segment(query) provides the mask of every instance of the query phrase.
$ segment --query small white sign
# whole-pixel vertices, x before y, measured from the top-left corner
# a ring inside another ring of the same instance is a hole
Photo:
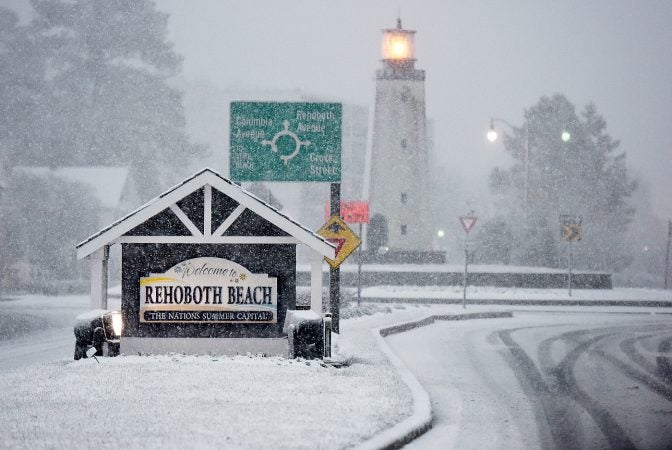
[[[140,277],[140,322],[148,323],[277,323],[277,279],[266,274],[253,274],[244,267],[232,261],[223,258],[203,257],[183,261],[172,267],[164,273],[152,273],[149,277]]]

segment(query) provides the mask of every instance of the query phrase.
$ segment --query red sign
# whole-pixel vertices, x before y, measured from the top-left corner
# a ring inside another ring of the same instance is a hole
[[[466,234],[470,234],[469,233],[474,226],[478,218],[472,215],[467,215],[469,216],[460,216],[459,219],[462,226],[465,231]]]
[[[340,218],[347,223],[369,223],[369,206],[367,201],[354,200],[352,201],[341,201],[340,206]],[[330,209],[328,203],[325,212],[325,219],[330,218]]]

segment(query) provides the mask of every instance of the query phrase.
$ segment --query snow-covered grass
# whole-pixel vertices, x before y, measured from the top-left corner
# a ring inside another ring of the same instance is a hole
[[[0,447],[7,448],[134,448],[340,448],[359,441],[397,422],[409,407],[409,401],[391,368],[364,361],[339,369],[324,365],[319,362],[245,356],[229,357],[168,355],[164,356],[127,356],[54,363],[30,366],[24,369],[5,372],[0,379]]]
[[[370,332],[371,326],[400,319],[395,315],[378,311],[396,311],[402,316],[416,316],[422,308],[378,307],[365,307],[372,315],[343,322],[337,357],[347,363],[346,367],[336,368],[320,362],[251,356],[222,357],[173,355],[161,356],[125,356],[74,361],[44,354],[45,363],[37,364],[25,354],[41,351],[41,339],[46,333],[36,333],[34,345],[29,344],[26,337],[6,340],[0,347],[0,448],[307,448],[343,448],[360,442],[404,419],[413,408],[410,393],[375,344]],[[9,317],[19,311],[37,317],[70,315],[72,323],[76,314],[89,308],[86,299],[71,297],[26,297],[0,303],[0,316]],[[74,341],[71,325],[62,329],[64,344],[72,349]],[[19,368],[11,358],[25,358],[27,364]]]

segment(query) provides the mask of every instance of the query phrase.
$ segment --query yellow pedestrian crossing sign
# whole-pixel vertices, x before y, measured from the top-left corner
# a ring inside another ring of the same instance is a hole
[[[360,246],[361,240],[346,224],[338,215],[333,215],[328,220],[316,233],[336,245],[335,260],[324,257],[333,269],[338,268],[343,261],[355,250]]]

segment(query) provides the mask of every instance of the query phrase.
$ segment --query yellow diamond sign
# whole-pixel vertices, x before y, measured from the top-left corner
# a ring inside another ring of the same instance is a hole
[[[582,219],[580,216],[560,215],[561,235],[561,239],[565,241],[571,242],[580,241],[582,238]]]
[[[338,268],[343,261],[355,250],[360,246],[361,240],[353,231],[349,229],[345,222],[339,216],[335,215],[330,217],[326,223],[316,233],[336,245],[335,261],[325,257],[325,260],[329,263],[332,268]]]

